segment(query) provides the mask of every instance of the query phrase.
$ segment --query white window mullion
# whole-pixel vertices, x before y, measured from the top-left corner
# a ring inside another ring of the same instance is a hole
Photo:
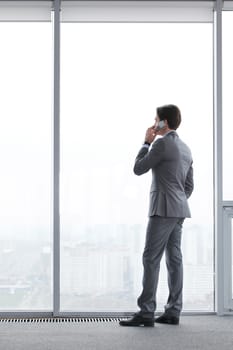
[[[53,22],[54,34],[54,88],[53,111],[53,238],[54,242],[53,261],[53,289],[54,293],[53,298],[53,312],[54,316],[58,316],[60,311],[60,212],[59,208],[60,200],[60,185],[59,187],[60,179],[59,175],[60,173],[60,0],[54,0],[54,18]]]
[[[15,21],[13,22],[22,21],[26,22],[29,21],[40,21],[44,22],[51,21],[51,15],[52,1],[0,1],[0,21],[7,21],[5,22]]]
[[[187,2],[181,1],[103,1],[62,1],[62,22],[213,22],[213,11],[214,1],[189,1]]]

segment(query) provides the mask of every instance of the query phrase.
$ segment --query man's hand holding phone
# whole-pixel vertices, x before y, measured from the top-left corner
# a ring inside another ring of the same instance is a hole
[[[155,126],[151,126],[153,127],[148,128],[146,132],[145,138],[145,142],[151,144],[154,140],[157,135],[157,133],[155,129]]]
[[[149,144],[151,144],[154,140],[157,135],[163,135],[163,134],[159,132],[163,132],[166,128],[166,124],[164,120],[162,120],[157,123],[157,122],[151,127],[147,129],[145,137],[145,142]]]

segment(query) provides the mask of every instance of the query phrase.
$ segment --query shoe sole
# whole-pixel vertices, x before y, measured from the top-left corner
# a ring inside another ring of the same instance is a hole
[[[145,327],[154,327],[154,322],[144,322],[142,325]]]
[[[154,322],[142,322],[144,323],[136,324],[125,324],[120,323],[119,322],[120,326],[136,327],[144,326],[145,327],[154,327]]]

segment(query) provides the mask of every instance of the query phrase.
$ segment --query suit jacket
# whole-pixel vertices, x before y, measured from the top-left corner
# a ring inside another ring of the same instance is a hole
[[[149,216],[177,217],[181,218],[190,217],[191,215],[187,200],[193,191],[193,178],[192,157],[191,152],[187,145],[180,139],[176,131],[172,130],[157,140],[153,143],[150,152],[147,147],[142,147],[137,155],[134,167],[134,173],[137,175],[141,175],[152,169],[152,182],[150,192]]]

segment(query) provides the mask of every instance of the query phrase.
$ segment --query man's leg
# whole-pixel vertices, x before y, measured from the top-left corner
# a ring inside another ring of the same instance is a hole
[[[149,218],[146,235],[146,241],[143,256],[143,264],[144,268],[143,281],[143,290],[138,300],[138,305],[140,309],[140,314],[144,317],[153,318],[156,307],[156,295],[159,273],[160,266],[160,262],[168,241],[170,235],[173,231],[177,223],[177,218],[167,218],[156,216]]]
[[[175,316],[179,317],[182,307],[182,301],[183,279],[183,266],[182,259],[181,244],[182,226],[184,219],[180,219],[174,228],[168,240],[166,248],[166,261],[168,273],[168,279],[169,295],[167,303],[165,307],[165,314],[171,316]]]

